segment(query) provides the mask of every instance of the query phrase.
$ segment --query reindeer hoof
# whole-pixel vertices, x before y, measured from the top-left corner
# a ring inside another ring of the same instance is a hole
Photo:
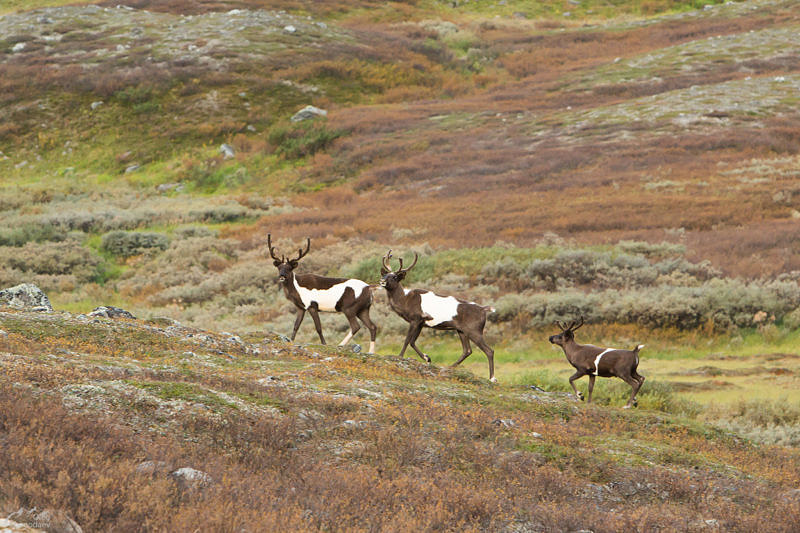
[[[427,354],[423,354],[424,358],[424,359],[427,363],[431,363],[431,359]]]
[[[581,392],[577,392],[576,395],[577,399],[581,401],[584,401],[584,396]]]
[[[498,381],[496,377],[493,376],[488,380],[493,383],[497,383]]]
[[[631,407],[631,405],[627,405],[627,403],[624,407],[623,405],[623,409],[630,409]]]

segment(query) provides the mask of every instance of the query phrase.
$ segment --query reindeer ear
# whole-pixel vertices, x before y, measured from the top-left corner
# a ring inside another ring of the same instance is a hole
[[[274,266],[278,267],[279,266],[283,263],[279,260],[275,259],[273,262]]]
[[[381,275],[384,276],[390,272],[389,270],[384,267],[381,267]]]
[[[291,260],[289,263],[292,268],[293,269],[297,268],[298,264],[298,260]]]
[[[397,280],[399,281],[403,280],[406,276],[406,272],[401,270],[396,273]]]

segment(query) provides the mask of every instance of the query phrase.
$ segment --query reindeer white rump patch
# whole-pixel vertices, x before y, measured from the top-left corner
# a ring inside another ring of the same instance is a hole
[[[347,288],[353,288],[356,298],[368,284],[360,280],[354,279],[350,279],[326,289],[311,289],[303,287],[299,285],[295,277],[293,281],[296,290],[302,301],[304,308],[308,309],[311,304],[316,301],[319,311],[335,312],[336,305],[342,297]]]
[[[451,321],[457,314],[457,310],[459,303],[457,299],[451,296],[443,297],[430,292],[425,292],[420,294],[421,301],[420,303],[422,312],[432,317],[424,323],[431,327],[435,326],[444,322]]]

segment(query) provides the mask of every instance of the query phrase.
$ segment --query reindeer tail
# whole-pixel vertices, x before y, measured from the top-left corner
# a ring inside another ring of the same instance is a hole
[[[641,349],[645,347],[645,345],[643,344],[639,344],[632,350],[633,352],[638,353]]]
[[[497,309],[491,306],[483,306],[483,309],[488,313],[495,313]]]

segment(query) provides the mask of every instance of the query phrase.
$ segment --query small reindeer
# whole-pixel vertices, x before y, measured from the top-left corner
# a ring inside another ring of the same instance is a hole
[[[632,387],[632,394],[624,408],[629,408],[637,405],[636,395],[646,379],[637,373],[639,358],[638,353],[645,345],[639,345],[632,350],[627,350],[608,348],[603,348],[588,344],[583,346],[574,341],[574,332],[584,324],[582,316],[579,323],[572,322],[566,326],[558,322],[555,323],[562,331],[557,335],[550,336],[548,341],[562,347],[569,362],[576,369],[576,373],[569,378],[569,382],[579,400],[583,400],[583,394],[577,390],[574,381],[585,375],[589,375],[588,398],[587,403],[591,402],[592,393],[596,376],[607,377],[617,376]]]
[[[407,274],[416,264],[419,257],[416,253],[413,263],[408,268],[403,268],[403,259],[399,259],[400,269],[394,273],[388,263],[391,256],[391,249],[382,260],[380,285],[387,291],[391,308],[410,324],[404,344],[398,356],[403,357],[406,349],[409,344],[425,362],[430,362],[431,358],[414,344],[424,326],[442,330],[456,330],[461,340],[463,352],[459,360],[451,366],[457,366],[472,353],[470,339],[485,353],[488,359],[490,381],[495,382],[493,361],[494,351],[484,340],[483,332],[488,312],[494,312],[493,308],[466,301],[449,296],[442,296],[423,289],[404,289],[400,284]]]
[[[370,333],[370,342],[369,353],[374,353],[377,328],[370,319],[369,312],[372,301],[372,292],[370,286],[362,280],[324,277],[312,274],[293,274],[298,262],[310,251],[310,237],[304,251],[301,247],[296,258],[287,260],[285,256],[278,258],[271,242],[271,233],[267,242],[270,254],[279,274],[279,283],[282,287],[286,298],[296,306],[297,314],[291,338],[293,342],[307,309],[311,315],[321,343],[325,344],[318,312],[341,312],[347,317],[351,330],[339,345],[346,345],[360,329],[359,319],[366,326]]]

